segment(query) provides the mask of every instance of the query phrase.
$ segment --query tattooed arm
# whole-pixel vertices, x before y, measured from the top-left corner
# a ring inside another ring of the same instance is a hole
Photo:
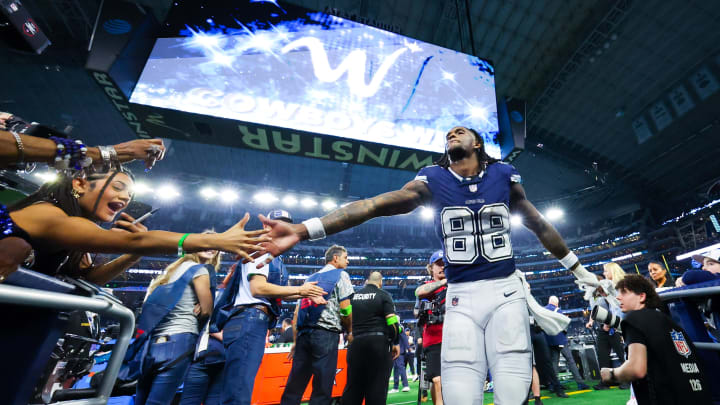
[[[320,219],[327,235],[331,235],[358,225],[376,217],[408,213],[431,199],[431,193],[425,182],[414,180],[406,184],[402,189],[386,193],[367,199],[354,202],[331,212]],[[279,255],[288,250],[298,242],[310,238],[304,224],[290,224],[280,221],[271,220],[261,215],[260,219],[266,227],[272,228],[269,234],[273,242],[262,244],[263,248],[275,256]]]
[[[447,279],[443,279],[441,280],[432,282],[424,284],[420,286],[415,290],[415,294],[417,298],[423,299],[428,298],[433,295],[434,291],[443,286],[447,284]]]

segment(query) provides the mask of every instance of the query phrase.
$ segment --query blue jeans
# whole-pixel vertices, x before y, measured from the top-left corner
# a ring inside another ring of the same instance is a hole
[[[222,405],[249,405],[251,400],[255,378],[263,358],[265,341],[269,323],[269,316],[257,308],[250,307],[238,314],[233,316],[228,320],[223,329],[223,341],[226,351],[226,358],[222,391]]]
[[[304,391],[311,377],[313,378],[312,391],[309,405],[328,405],[332,399],[332,391],[336,373],[339,338],[339,333],[318,329],[308,329],[301,331],[298,335],[291,369],[281,401],[281,405],[299,405]]]
[[[394,389],[398,389],[399,385],[399,380],[402,379],[403,387],[408,387],[408,383],[406,371],[405,366],[405,356],[411,355],[408,353],[404,354],[401,354],[398,358],[394,360],[393,365],[393,385]]]
[[[143,364],[142,373],[138,381],[136,390],[135,405],[167,405],[172,402],[178,387],[182,384],[192,359],[192,353],[197,341],[197,335],[192,333],[182,333],[168,336],[168,341],[163,343],[151,343]],[[184,358],[169,368],[160,370],[184,354]]]
[[[182,396],[180,401],[180,405],[219,405],[221,400],[224,374],[224,363],[206,364],[202,361],[193,363],[190,367],[184,382]]]

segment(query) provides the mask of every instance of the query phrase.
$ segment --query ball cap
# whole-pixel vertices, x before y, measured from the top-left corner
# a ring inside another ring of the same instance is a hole
[[[692,258],[696,261],[701,264],[704,264],[704,259],[707,258],[717,262],[720,262],[720,249],[715,249],[710,251],[709,251],[699,255],[693,255]]]
[[[294,223],[291,215],[288,211],[280,209],[276,209],[269,212],[267,216],[269,219],[276,220],[283,220],[290,223]]]
[[[444,256],[443,250],[439,250],[435,252],[434,252],[430,258],[429,263],[429,264],[433,264],[439,260],[443,260]]]

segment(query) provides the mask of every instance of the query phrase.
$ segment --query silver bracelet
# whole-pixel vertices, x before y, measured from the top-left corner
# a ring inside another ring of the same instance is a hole
[[[24,160],[25,156],[24,147],[20,135],[13,131],[10,131],[15,140],[18,151],[18,159],[16,164],[19,168],[20,167],[24,166]]]
[[[116,150],[113,146],[98,146],[101,156],[103,163],[103,167],[107,170],[113,169],[113,165],[118,163],[118,158]]]

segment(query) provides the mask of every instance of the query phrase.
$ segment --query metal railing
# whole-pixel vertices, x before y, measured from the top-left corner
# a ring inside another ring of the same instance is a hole
[[[93,312],[120,321],[120,331],[105,372],[97,391],[97,396],[91,398],[58,402],[54,404],[67,405],[102,405],[107,404],[133,333],[135,325],[134,312],[121,304],[119,300],[96,287],[80,281],[87,288],[91,288],[95,295],[87,297],[70,294],[54,292],[31,288],[0,284],[0,303],[34,307],[48,308],[58,310],[83,310]]]
[[[666,301],[684,298],[708,298],[714,295],[720,295],[720,286],[711,286],[711,287],[689,288],[691,289],[674,290],[658,293],[661,300]],[[698,342],[693,342],[698,349],[703,349],[720,351],[720,343]]]

